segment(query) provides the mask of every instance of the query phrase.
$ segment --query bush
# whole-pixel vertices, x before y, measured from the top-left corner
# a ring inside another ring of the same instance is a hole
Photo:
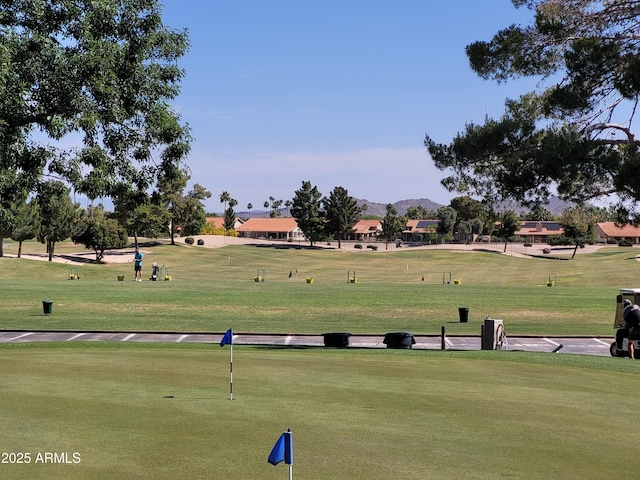
[[[203,246],[204,244],[204,240],[202,239],[198,239],[197,241],[197,245]]]
[[[193,245],[194,243],[194,238],[192,237],[186,237],[185,239],[185,243],[189,245]]]
[[[530,243],[524,243],[524,247],[532,247],[532,244]]]
[[[379,248],[378,247],[377,245],[367,245],[367,247],[365,248],[371,249],[375,251]]]
[[[627,240],[623,240],[618,243],[618,245],[621,247],[629,247],[633,246],[633,243],[631,241]]]
[[[354,247],[356,249],[361,249],[363,248],[361,244],[355,244]]]

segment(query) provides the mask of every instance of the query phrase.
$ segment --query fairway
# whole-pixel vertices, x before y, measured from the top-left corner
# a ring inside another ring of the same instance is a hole
[[[271,448],[282,431],[292,428],[295,448],[294,478],[318,479],[539,478],[606,478],[620,467],[620,460],[635,457],[640,434],[628,424],[635,415],[640,388],[635,363],[621,359],[506,352],[457,352],[301,350],[234,347],[234,401],[229,401],[229,350],[215,345],[189,345],[67,344],[1,346],[0,412],[1,452],[31,453],[30,464],[0,464],[0,477],[10,479],[111,479],[184,478],[271,479],[286,478],[286,466],[273,467],[265,462]],[[68,453],[68,464],[36,463],[38,453]]]
[[[236,332],[318,333],[333,331],[382,334],[393,331],[407,331],[417,334],[438,334],[444,324],[451,333],[478,334],[484,317],[504,319],[507,334],[612,335],[616,295],[621,287],[639,286],[640,265],[634,248],[606,247],[595,253],[577,255],[574,260],[568,260],[570,253],[556,257],[518,257],[483,251],[461,251],[426,249],[367,252],[243,246],[235,245],[214,249],[148,242],[142,245],[145,252],[144,282],[132,282],[133,263],[87,264],[77,267],[81,280],[68,280],[69,265],[13,258],[0,258],[3,294],[0,306],[0,328],[11,329],[225,331],[232,326]],[[147,280],[153,261],[165,267],[173,280],[153,282]],[[462,306],[470,308],[469,324],[458,323],[458,310]],[[61,255],[83,249],[72,244],[61,244],[56,251]],[[44,316],[41,301],[49,298],[54,302],[52,315]],[[23,250],[41,253],[42,245],[28,241]],[[450,273],[460,284],[443,284],[443,274]],[[9,253],[18,249],[14,243],[4,248]],[[265,281],[254,281],[260,271]],[[554,280],[553,287],[546,286],[551,275]],[[357,283],[349,283],[350,275],[355,275]]]
[[[147,344],[70,342],[62,344],[0,344],[0,425],[5,463],[0,463],[0,477],[9,479],[286,478],[286,466],[268,466],[266,459],[277,437],[289,427],[294,433],[294,478],[319,479],[559,478],[600,479],[620,470],[621,459],[633,458],[640,435],[629,427],[640,392],[637,363],[627,359],[515,352],[328,349],[234,347],[234,401],[229,400],[229,348],[202,344]],[[434,335],[445,325],[448,333],[478,333],[485,316],[504,319],[507,334],[611,335],[617,289],[637,285],[638,264],[635,248],[609,248],[575,258],[525,258],[482,251],[419,250],[368,252],[239,246],[212,249],[148,242],[145,246],[145,276],[153,260],[168,269],[172,281],[132,282],[132,263],[86,264],[78,267],[80,280],[69,280],[69,265],[2,257],[0,329],[129,330],[235,332],[318,333],[333,331],[380,334],[397,330]],[[459,306],[470,308],[469,323],[458,322]],[[459,284],[442,284],[443,272],[451,272]],[[78,246],[62,244],[57,253],[78,252]],[[42,313],[45,298],[53,301],[51,315]],[[26,243],[25,251],[39,251],[41,244]],[[29,463],[16,464],[19,455],[29,453]],[[555,281],[551,288],[546,285],[551,274]],[[259,271],[266,281],[254,281]],[[352,272],[358,282],[348,282]]]

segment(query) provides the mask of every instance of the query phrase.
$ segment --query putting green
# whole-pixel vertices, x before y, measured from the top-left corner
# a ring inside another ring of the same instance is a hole
[[[282,431],[291,428],[294,436],[294,478],[370,479],[479,478],[603,478],[620,469],[622,459],[634,458],[640,434],[628,424],[635,416],[640,388],[637,363],[624,359],[508,352],[355,351],[234,347],[234,399],[229,401],[229,348],[212,345],[68,344],[0,345],[0,429],[0,452],[30,454],[30,463],[0,463],[1,478],[98,479],[135,478],[285,478],[284,466],[272,467],[265,462],[271,448]],[[39,454],[55,454],[50,462],[35,462]]]

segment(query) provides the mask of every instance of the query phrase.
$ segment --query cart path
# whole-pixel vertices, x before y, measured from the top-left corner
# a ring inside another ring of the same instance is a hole
[[[201,332],[102,331],[51,331],[0,330],[0,344],[43,342],[91,342],[102,341],[140,343],[205,343],[218,344],[225,333]],[[506,336],[506,349],[512,351],[549,352],[592,355],[609,356],[609,347],[615,338],[606,336],[601,337],[591,336],[557,337],[553,336]],[[233,341],[235,345],[254,345],[288,347],[324,347],[324,335],[317,334],[234,333]],[[444,339],[445,350],[481,350],[481,335],[447,335]],[[349,348],[387,348],[384,342],[385,335],[377,334],[354,334],[349,337]],[[443,338],[439,335],[414,335],[415,343],[411,348],[419,350],[442,350]]]

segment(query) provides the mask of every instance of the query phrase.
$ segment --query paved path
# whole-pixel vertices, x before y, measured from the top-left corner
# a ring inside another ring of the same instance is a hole
[[[53,342],[81,341],[146,342],[186,343],[209,343],[218,344],[224,333],[190,332],[106,332],[42,331],[5,331],[0,331],[0,343]],[[573,337],[507,336],[507,349],[514,351],[551,352],[558,348],[557,353],[564,353],[609,356],[609,347],[614,337]],[[256,345],[302,347],[324,347],[324,335],[295,335],[240,333],[234,335],[234,345]],[[445,350],[481,350],[481,340],[479,335],[457,335],[445,337]],[[349,347],[354,348],[386,348],[383,335],[352,335],[349,340]],[[426,350],[440,350],[442,346],[442,339],[440,335],[414,335],[415,343],[412,348]]]

